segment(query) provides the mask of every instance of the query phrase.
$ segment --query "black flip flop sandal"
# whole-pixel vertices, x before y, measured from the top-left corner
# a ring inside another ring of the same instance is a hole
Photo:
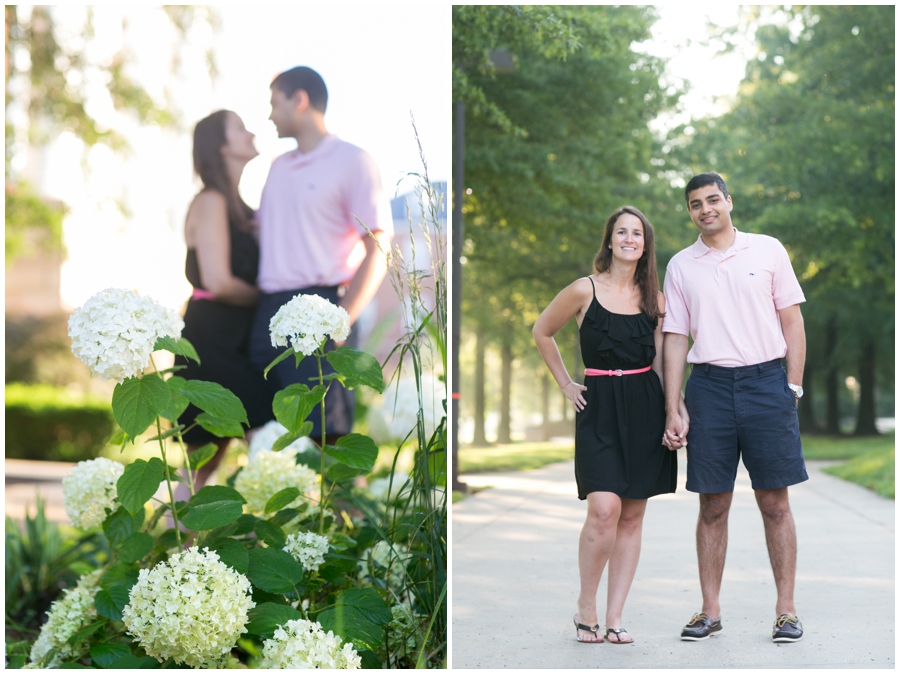
[[[618,636],[623,633],[627,634],[627,631],[623,628],[606,628],[606,639],[608,643],[625,645],[628,644],[633,644],[634,640],[628,642],[620,641]],[[616,642],[609,639],[609,633],[614,633],[617,637]]]
[[[576,639],[579,643],[594,644],[601,643],[603,642],[603,638],[591,640],[584,640],[578,637],[578,630],[590,632],[597,636],[600,628],[599,624],[592,627],[579,623],[576,617],[572,617],[576,628]]]

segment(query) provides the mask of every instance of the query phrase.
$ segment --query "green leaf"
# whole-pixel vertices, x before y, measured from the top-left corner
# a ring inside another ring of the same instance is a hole
[[[270,498],[265,507],[265,514],[269,514],[280,510],[294,502],[299,497],[301,493],[299,489],[295,487],[288,487],[279,491]]]
[[[280,510],[267,520],[279,526],[283,526],[300,515],[303,512],[307,510],[308,506],[304,503],[296,508],[291,508]]]
[[[341,463],[335,463],[326,469],[326,476],[328,480],[337,483],[347,482],[366,472],[359,469],[348,466]]]
[[[125,602],[119,606],[119,602],[115,599],[109,591],[101,589],[97,591],[94,601],[94,605],[98,614],[112,620],[122,621],[122,611],[127,601],[127,596]]]
[[[175,529],[169,529],[160,534],[156,539],[155,544],[155,548],[165,550],[167,550],[179,544],[178,535]]]
[[[73,645],[78,643],[102,629],[108,624],[106,618],[92,623],[71,635],[67,640],[68,644]]]
[[[297,440],[310,434],[313,428],[312,422],[306,421],[301,426],[299,431],[295,433],[286,433],[279,437],[273,444],[272,451],[277,452],[287,447]]]
[[[279,363],[288,358],[295,353],[293,347],[288,347],[288,349],[283,352],[268,365],[264,370],[264,378],[266,378],[271,369]]]
[[[337,593],[336,606],[343,605],[351,606],[356,610],[362,613],[375,624],[380,626],[387,625],[392,619],[391,609],[379,593],[374,588],[354,588]]]
[[[145,510],[141,507],[134,516],[123,507],[120,506],[116,511],[109,515],[103,523],[103,530],[111,547],[115,548],[121,544],[127,538],[140,530],[145,518]]]
[[[177,340],[169,336],[163,336],[158,338],[154,346],[154,350],[165,350],[177,355],[183,356],[192,360],[200,364],[200,359],[193,345],[186,339],[182,337]]]
[[[258,520],[255,525],[254,530],[257,538],[272,548],[282,549],[286,541],[286,535],[281,527],[275,524],[265,520]]]
[[[253,585],[267,592],[278,593],[284,593],[292,591],[294,587],[302,582],[304,572],[302,566],[289,554],[281,550],[272,548],[255,548],[250,551],[250,559],[248,577]]]
[[[244,535],[253,531],[257,517],[248,513],[241,516],[236,522],[236,528],[232,535],[236,536]]]
[[[149,427],[160,414],[168,408],[170,398],[168,385],[157,375],[149,374],[143,377],[127,379],[116,386],[113,392],[112,403],[113,414],[116,421],[123,430],[132,438],[136,437]]]
[[[352,433],[338,439],[335,446],[325,446],[325,453],[345,465],[367,472],[371,471],[378,456],[378,447],[372,439],[364,435]]]
[[[190,498],[187,505],[197,505],[219,501],[234,501],[243,504],[247,502],[243,496],[235,489],[221,485],[208,485],[199,490],[195,495]]]
[[[164,478],[164,464],[159,458],[153,457],[148,462],[138,458],[132,463],[126,466],[124,471],[117,482],[117,497],[120,503],[133,515],[142,509],[144,505],[156,492]]]
[[[202,446],[194,451],[189,453],[188,458],[189,465],[192,470],[196,470],[207,464],[215,455],[218,450],[218,446],[212,442]]]
[[[131,654],[130,649],[127,645],[119,643],[102,643],[95,644],[90,647],[91,660],[102,668],[110,668],[119,659]]]
[[[321,402],[325,394],[326,386],[318,385],[311,390],[304,384],[293,384],[275,394],[273,402],[273,411],[277,420],[291,433],[299,434],[302,429],[307,418],[317,404]]]
[[[221,561],[239,573],[244,574],[248,573],[249,563],[249,553],[246,547],[241,543],[234,539],[225,537],[217,539],[209,543],[207,547],[218,554]]]
[[[205,412],[197,415],[195,419],[200,426],[217,437],[244,437],[244,430],[239,421],[229,418],[215,416]]]
[[[233,523],[243,514],[241,503],[231,500],[223,500],[210,503],[204,503],[197,505],[189,505],[186,513],[180,521],[184,526],[194,531],[204,531],[213,529]]]
[[[167,430],[162,433],[149,438],[147,442],[151,442],[168,439],[169,438],[175,436],[183,430],[185,426],[179,424]]]
[[[343,642],[352,642],[356,648],[364,647],[374,651],[384,641],[384,627],[377,625],[355,608],[343,604],[326,610],[319,614],[317,620],[325,631],[331,631],[342,638]]]
[[[331,546],[334,550],[339,551],[346,550],[357,545],[357,541],[351,537],[340,532],[337,532],[331,535]]]
[[[187,380],[179,376],[172,376],[166,382],[169,389],[169,403],[166,410],[160,415],[174,423],[181,416],[190,404],[187,398],[179,392],[181,387]]]
[[[154,658],[149,656],[140,657],[132,655],[128,655],[114,662],[111,668],[116,669],[130,669],[161,668],[161,664]]]
[[[142,532],[138,532],[133,534],[123,541],[121,545],[118,549],[118,554],[123,561],[130,562],[137,562],[151,552],[154,546],[154,539],[150,534]]]
[[[217,383],[194,380],[188,380],[178,389],[188,400],[201,410],[208,413],[212,416],[229,419],[249,425],[245,409],[239,399],[230,391]]]
[[[369,354],[347,346],[342,346],[327,353],[326,358],[336,371],[344,377],[343,384],[346,388],[351,389],[364,385],[374,389],[380,393],[384,391],[385,385],[381,366],[375,358]]]
[[[291,620],[302,619],[303,615],[292,607],[269,602],[257,606],[248,612],[249,621],[245,628],[248,633],[267,639],[273,638],[276,629]]]

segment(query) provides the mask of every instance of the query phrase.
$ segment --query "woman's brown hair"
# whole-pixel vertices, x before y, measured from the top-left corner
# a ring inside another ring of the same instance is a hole
[[[616,223],[623,214],[630,214],[638,218],[642,222],[644,238],[644,250],[635,270],[634,279],[640,291],[640,308],[642,312],[652,319],[662,318],[665,314],[659,310],[659,283],[657,269],[653,229],[648,219],[637,208],[630,206],[622,206],[613,213],[607,220],[601,246],[595,257],[593,265],[596,273],[603,273],[609,270],[612,264],[613,257],[610,245],[613,231]]]
[[[245,231],[250,229],[249,222],[254,212],[241,198],[236,187],[229,178],[221,150],[227,144],[226,129],[226,118],[234,112],[226,110],[220,110],[199,121],[195,127],[193,137],[193,160],[194,170],[201,180],[205,190],[214,190],[223,195],[226,200],[229,220],[235,223],[237,227]]]

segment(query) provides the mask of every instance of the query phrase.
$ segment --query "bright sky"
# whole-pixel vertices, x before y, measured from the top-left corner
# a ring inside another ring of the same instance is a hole
[[[450,5],[314,5],[224,5],[217,8],[223,22],[217,34],[198,29],[189,35],[189,44],[179,54],[186,77],[172,77],[168,72],[172,32],[163,13],[151,6],[95,6],[94,17],[97,38],[88,46],[98,54],[113,53],[126,41],[136,60],[132,74],[156,97],[168,90],[188,128],[181,134],[121,121],[102,92],[88,107],[92,114],[125,132],[132,150],[125,158],[97,145],[83,162],[79,142],[65,132],[33,163],[31,179],[50,196],[63,200],[71,209],[64,226],[68,257],[62,268],[62,300],[69,307],[79,306],[94,293],[107,287],[133,288],[177,309],[191,291],[184,277],[183,221],[187,207],[199,184],[192,174],[190,136],[194,123],[216,109],[229,108],[238,113],[255,136],[260,156],[247,165],[241,185],[242,195],[251,206],[256,206],[272,159],[296,146],[293,140],[278,139],[269,116],[269,83],[277,73],[297,65],[308,65],[322,74],[330,93],[326,121],[329,131],[369,151],[380,167],[387,199],[411,190],[415,183],[404,175],[423,170],[410,117],[414,117],[432,181],[449,180],[451,171]],[[212,86],[203,66],[204,47],[213,45],[219,76]],[[66,21],[83,21],[83,7],[55,7],[62,30]],[[129,19],[127,38],[121,29],[123,15]],[[91,86],[104,87],[99,78]]]

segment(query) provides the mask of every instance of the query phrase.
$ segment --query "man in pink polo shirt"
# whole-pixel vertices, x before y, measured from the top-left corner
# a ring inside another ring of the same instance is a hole
[[[808,479],[802,452],[796,406],[802,390],[806,345],[803,321],[799,306],[805,299],[783,245],[773,237],[737,231],[731,223],[732,199],[722,178],[713,172],[693,177],[684,190],[689,212],[701,235],[692,246],[676,254],[668,264],[664,287],[667,311],[663,324],[667,426],[664,440],[671,449],[687,446],[687,490],[699,493],[700,510],[697,527],[697,551],[703,606],[681,632],[681,640],[699,641],[722,631],[719,597],[727,545],[727,524],[739,459],[746,465],[762,517],[777,590],[776,617],[771,638],[776,642],[793,642],[802,639],[802,626],[796,615],[793,597],[796,563],[796,534],[788,497],[788,487]],[[678,415],[685,362],[693,366],[684,394],[690,421]],[[785,357],[787,372],[780,364]]]
[[[389,244],[393,229],[390,205],[383,193],[378,168],[367,152],[328,133],[324,119],[328,93],[321,75],[307,67],[297,67],[277,75],[271,85],[271,116],[279,137],[295,137],[298,147],[273,161],[263,192],[257,217],[260,228],[259,302],[250,339],[251,362],[261,371],[281,353],[271,345],[269,322],[280,307],[298,294],[316,294],[346,309],[353,324],[379,288],[387,269],[383,251]],[[326,398],[326,430],[329,443],[352,430],[354,401],[352,393],[335,381]],[[316,360],[306,357],[297,368],[293,358],[281,362],[268,374],[274,392],[296,382],[311,385],[310,378],[318,376]],[[309,419],[314,425],[311,437],[321,437],[321,414],[316,407]],[[355,345],[356,335],[352,329],[346,344]]]

